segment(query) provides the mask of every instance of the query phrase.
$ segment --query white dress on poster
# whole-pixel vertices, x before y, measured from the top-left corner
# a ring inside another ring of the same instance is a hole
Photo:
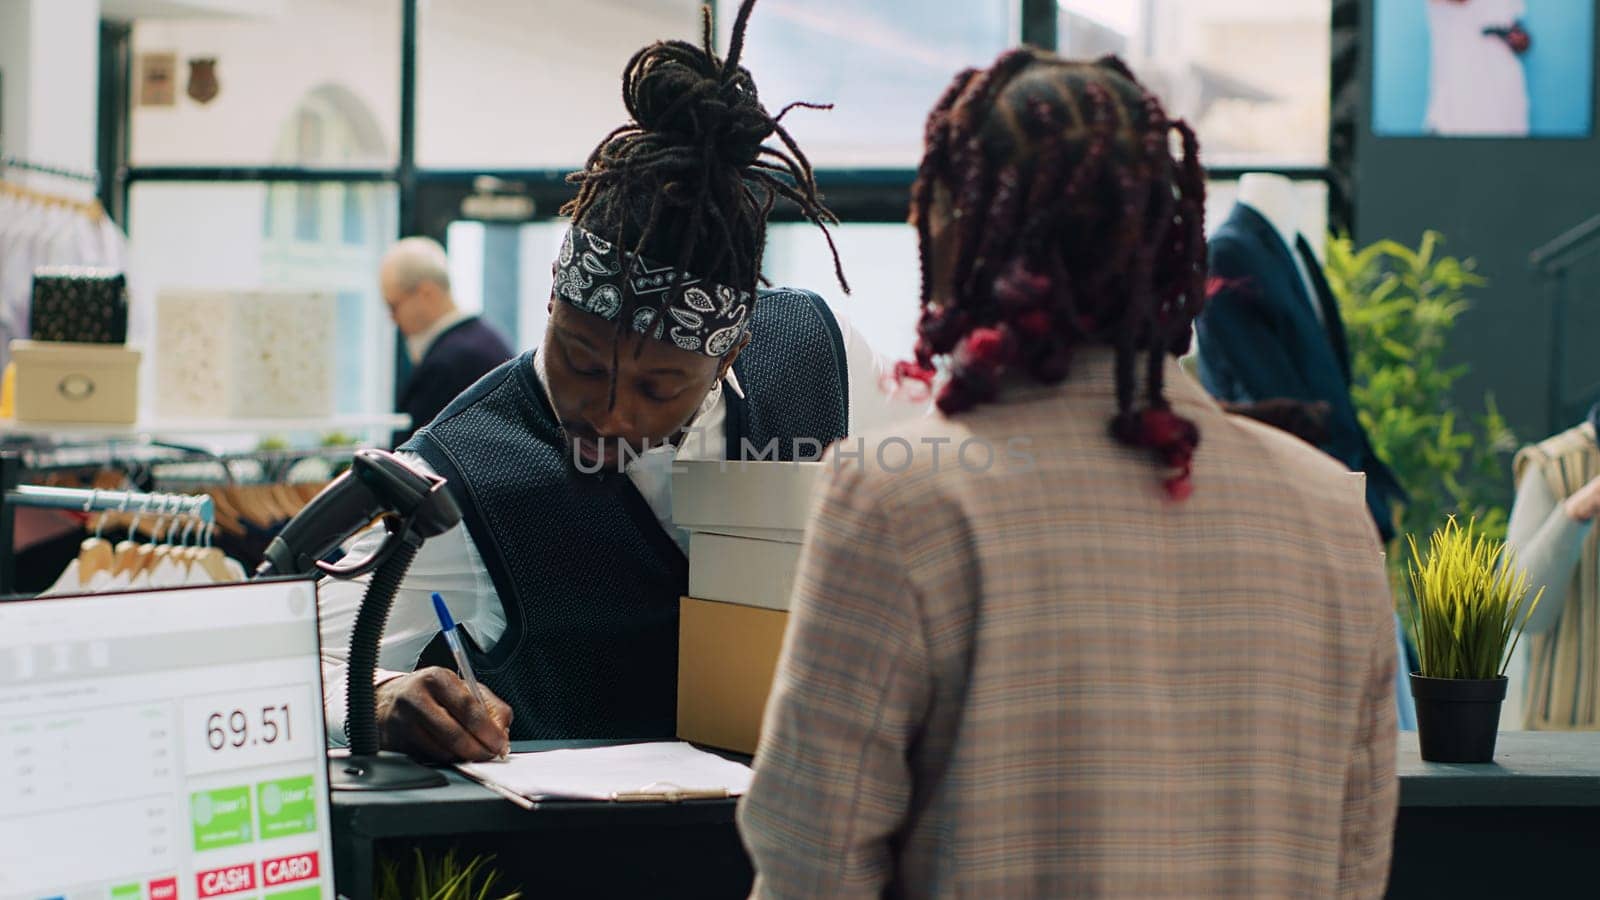
[[[1525,0],[1426,0],[1431,36],[1431,84],[1425,128],[1430,133],[1446,136],[1497,136],[1526,137],[1529,132],[1529,101],[1524,64],[1501,36],[1484,33],[1484,29],[1508,29],[1525,15]]]

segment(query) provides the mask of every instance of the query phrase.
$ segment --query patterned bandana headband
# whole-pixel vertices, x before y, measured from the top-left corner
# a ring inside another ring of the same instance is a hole
[[[556,271],[555,294],[574,307],[614,322],[622,312],[624,292],[629,291],[636,302],[632,324],[633,332],[672,343],[680,349],[720,358],[735,346],[747,329],[752,295],[687,273],[676,273],[672,266],[655,263],[640,256],[632,256],[632,273],[624,277],[624,254],[608,241],[574,225],[564,239]],[[681,288],[663,318],[658,318],[661,301],[675,287]]]

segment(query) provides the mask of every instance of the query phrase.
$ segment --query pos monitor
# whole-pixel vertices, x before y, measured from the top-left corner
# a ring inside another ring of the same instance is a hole
[[[232,897],[268,900],[333,900],[332,869],[315,587],[308,579],[0,602],[0,898],[109,898],[113,900]]]

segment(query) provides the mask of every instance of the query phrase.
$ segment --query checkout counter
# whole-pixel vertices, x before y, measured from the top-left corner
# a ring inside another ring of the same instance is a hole
[[[526,811],[451,771],[449,787],[423,791],[334,794],[332,812],[337,885],[345,897],[370,897],[375,854],[379,847],[459,847],[466,853],[494,852],[497,867],[534,896],[739,898],[748,894],[753,871],[738,841],[732,800],[639,804],[552,802]],[[1431,764],[1420,760],[1415,733],[1403,733],[1399,749],[1400,799],[1389,898],[1594,896],[1600,883],[1600,733],[1502,733],[1494,765]],[[519,751],[596,744],[591,742],[528,742],[515,745]]]
[[[734,800],[646,803],[546,802],[526,811],[449,769],[447,787],[413,791],[332,793],[336,880],[342,896],[370,897],[379,850],[458,849],[469,856],[492,852],[505,883],[533,896],[735,898],[747,895],[754,874],[737,835]],[[1600,733],[1507,733],[1500,736],[1494,765],[1454,765],[1422,762],[1414,732],[1402,732],[1399,746],[1400,798],[1389,896],[1399,898],[1468,897],[1549,897],[1600,893]],[[679,738],[704,745],[752,753],[774,662],[778,653],[816,467],[770,464],[724,469],[718,463],[690,464],[673,478],[675,518],[691,532],[690,590],[680,623]],[[604,742],[518,742],[519,751],[600,745]]]

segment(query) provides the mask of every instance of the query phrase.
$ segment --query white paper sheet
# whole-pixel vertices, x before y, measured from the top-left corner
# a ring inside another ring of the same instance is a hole
[[[657,800],[696,799],[711,796],[740,796],[748,789],[753,773],[749,767],[700,750],[685,742],[655,742],[618,746],[515,753],[506,762],[464,763],[456,767],[475,780],[490,783],[530,799]]]

